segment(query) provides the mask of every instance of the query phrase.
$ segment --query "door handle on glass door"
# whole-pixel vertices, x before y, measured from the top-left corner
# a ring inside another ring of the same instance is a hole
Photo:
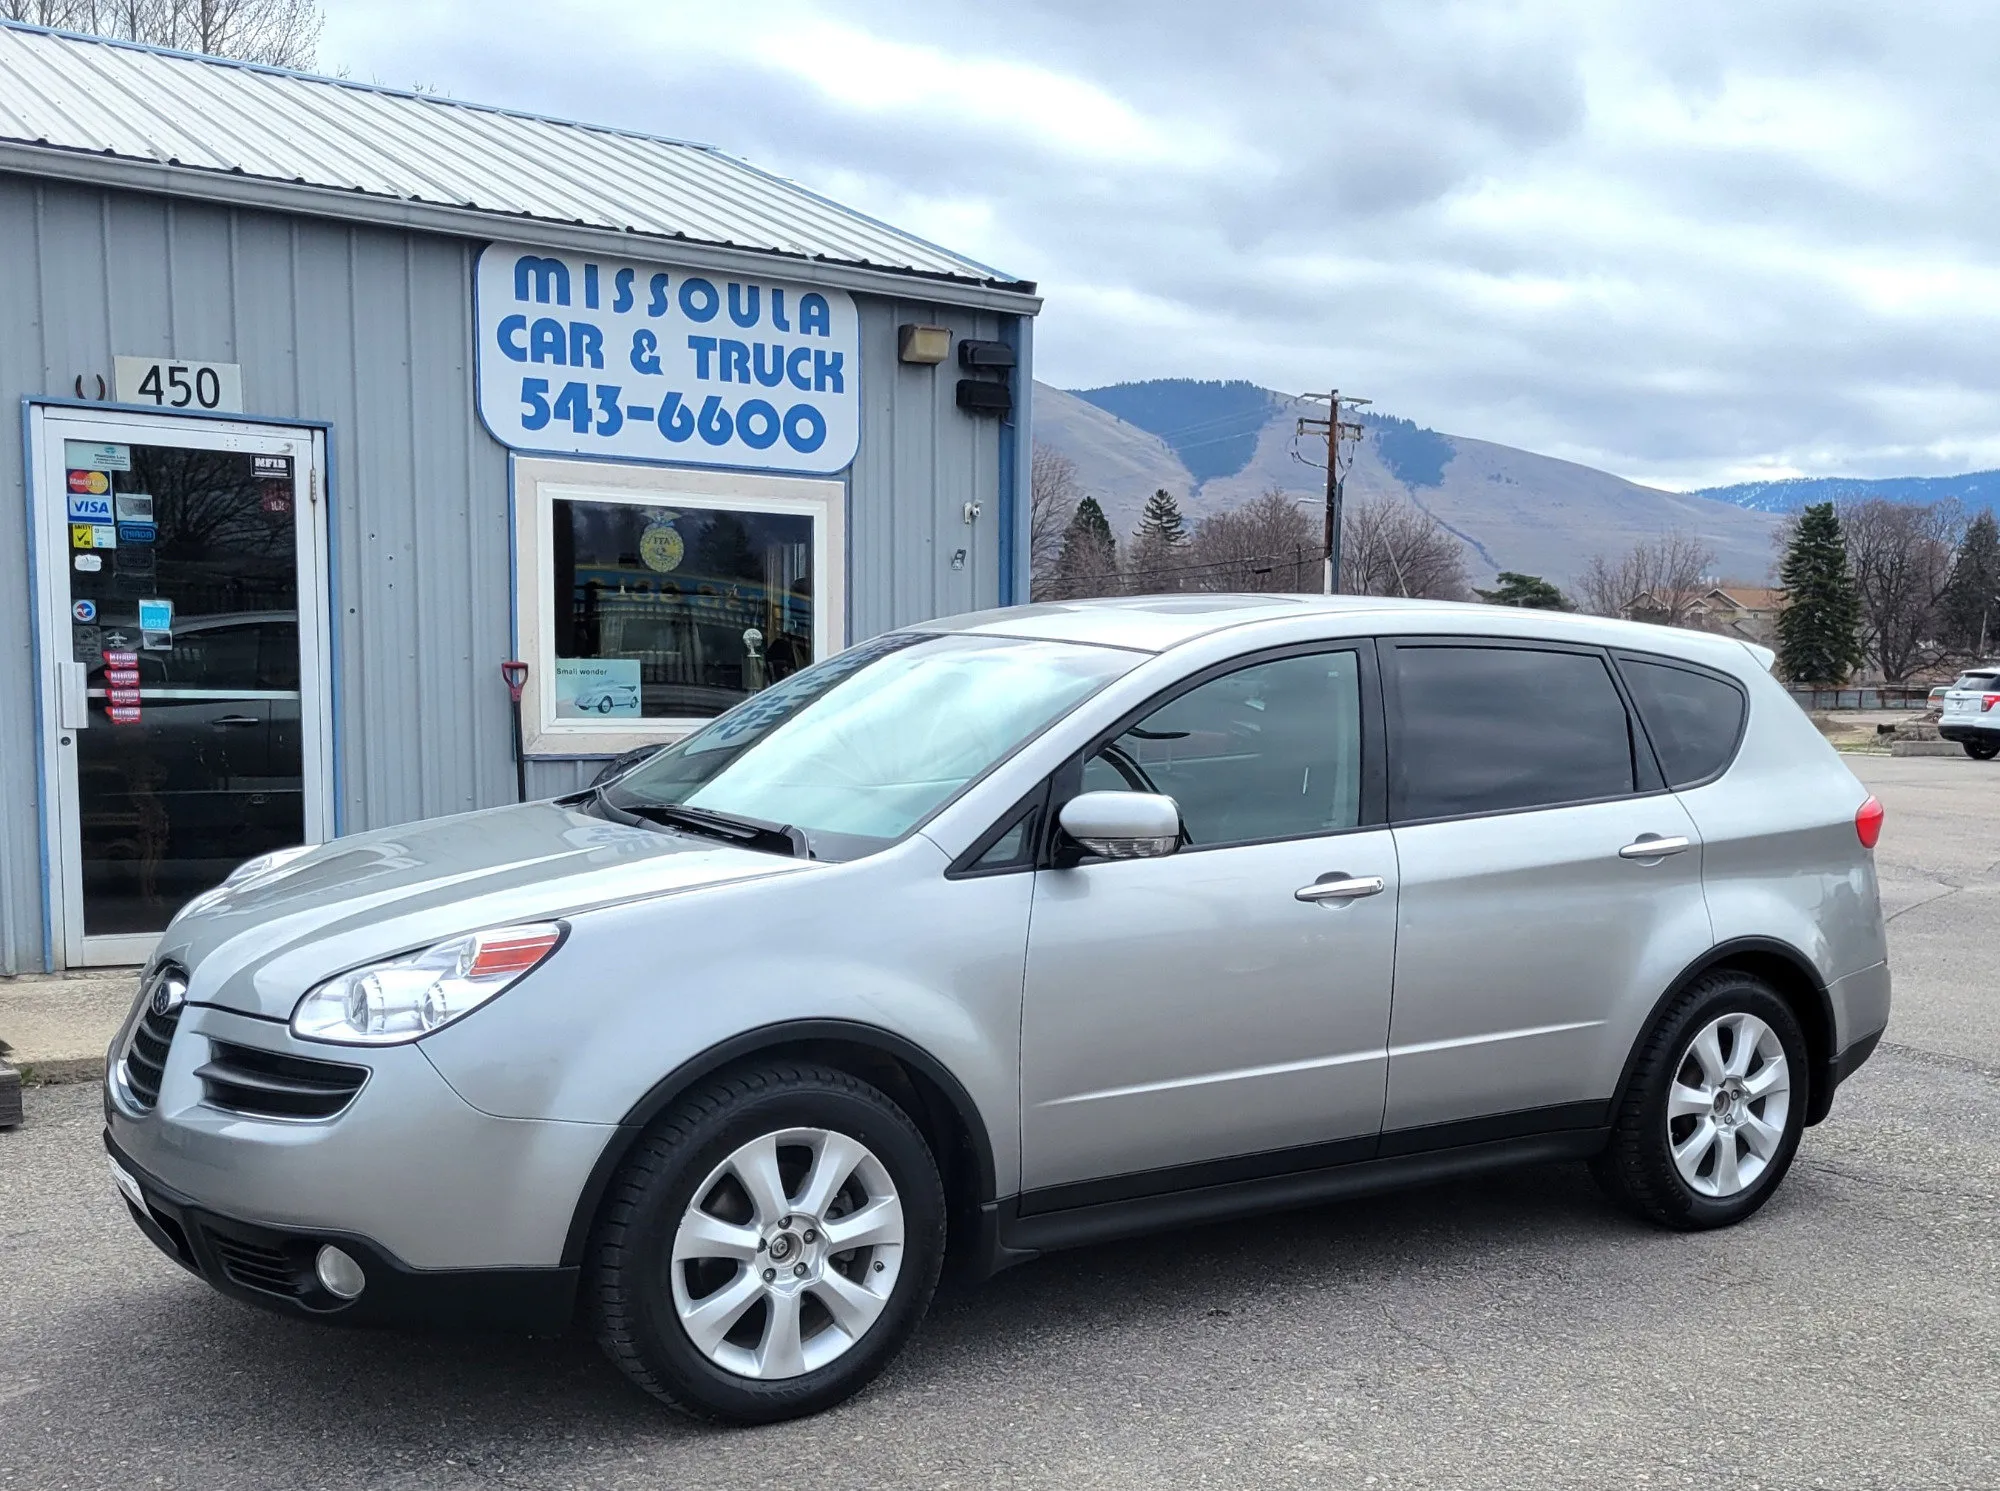
[[[1642,835],[1638,840],[1623,847],[1618,851],[1620,856],[1629,860],[1646,860],[1659,858],[1682,852],[1692,847],[1690,840],[1683,836]]]
[[[229,715],[216,718],[210,723],[214,728],[255,726],[264,722],[256,717],[240,715]]]
[[[1380,876],[1355,877],[1337,873],[1319,878],[1311,885],[1295,890],[1295,900],[1308,903],[1351,900],[1378,894],[1385,890],[1386,881]]]

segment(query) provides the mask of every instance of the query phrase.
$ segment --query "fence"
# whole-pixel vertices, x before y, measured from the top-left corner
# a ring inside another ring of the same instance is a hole
[[[1794,687],[1789,690],[1802,708],[1809,710],[1920,710],[1928,707],[1929,686],[1883,686],[1843,689],[1821,689]]]

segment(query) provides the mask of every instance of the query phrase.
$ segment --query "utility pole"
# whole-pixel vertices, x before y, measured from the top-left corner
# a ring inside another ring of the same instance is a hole
[[[1340,444],[1358,442],[1365,430],[1359,421],[1342,421],[1342,409],[1356,410],[1371,403],[1367,398],[1344,397],[1335,389],[1328,394],[1329,416],[1325,419],[1299,418],[1296,432],[1302,436],[1310,430],[1324,429],[1327,446],[1323,552],[1324,556],[1323,593],[1330,595],[1339,592],[1341,580],[1342,513],[1345,471],[1340,460]],[[1317,399],[1319,395],[1305,395]]]

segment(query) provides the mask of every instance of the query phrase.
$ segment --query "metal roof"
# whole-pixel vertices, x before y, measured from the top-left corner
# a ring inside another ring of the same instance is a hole
[[[954,280],[1032,294],[1033,285],[885,224],[710,147],[403,91],[0,21],[0,145],[8,142],[215,177],[300,185],[358,201],[382,199]]]

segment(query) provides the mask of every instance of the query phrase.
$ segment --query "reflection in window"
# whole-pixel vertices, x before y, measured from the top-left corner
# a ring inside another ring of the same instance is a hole
[[[813,518],[805,514],[556,499],[553,503],[555,714],[560,719],[708,718],[811,663],[814,652]]]
[[[1216,845],[1328,833],[1358,824],[1361,738],[1359,686],[1355,653],[1342,651],[1284,659],[1235,670],[1180,695],[1108,744],[1085,765],[1083,790],[1128,790],[1163,793],[1175,798],[1191,845]]]

